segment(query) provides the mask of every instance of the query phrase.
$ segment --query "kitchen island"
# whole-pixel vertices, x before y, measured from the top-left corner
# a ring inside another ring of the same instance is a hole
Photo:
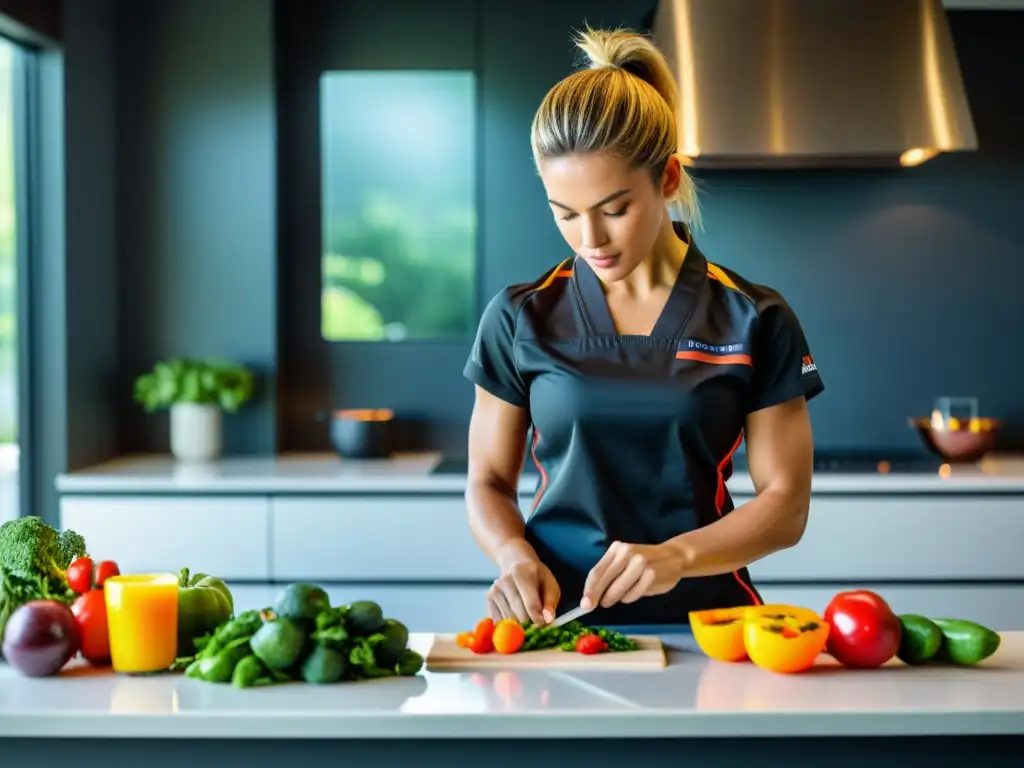
[[[180,675],[129,677],[80,666],[54,678],[29,679],[0,664],[0,763],[44,765],[64,758],[81,768],[90,754],[104,765],[150,765],[157,755],[169,764],[187,760],[189,765],[276,765],[285,759],[347,759],[350,764],[482,760],[488,765],[521,765],[524,758],[541,765],[644,758],[675,761],[683,755],[701,765],[731,765],[743,757],[760,765],[791,764],[797,755],[826,750],[829,767],[892,759],[968,756],[987,765],[1017,765],[1024,745],[1024,632],[1005,632],[1000,650],[976,668],[907,667],[896,660],[876,671],[845,670],[824,654],[812,670],[793,676],[776,675],[751,665],[713,662],[698,651],[691,636],[675,629],[660,635],[669,651],[667,668],[649,671],[569,671],[423,672],[417,677],[321,686],[294,684],[244,690],[192,680]],[[412,634],[409,646],[426,655],[434,638],[431,634]],[[622,628],[633,633],[651,633],[654,628]]]

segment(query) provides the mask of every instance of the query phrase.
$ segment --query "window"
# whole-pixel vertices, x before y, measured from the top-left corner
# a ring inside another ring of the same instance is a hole
[[[18,466],[18,331],[17,327],[18,299],[18,262],[14,140],[15,106],[14,72],[19,48],[0,36],[0,522],[17,517],[19,506]]]
[[[475,279],[477,220],[476,202],[475,77],[471,71],[351,72],[325,72],[320,82],[322,188],[322,337],[329,341],[386,341],[456,339],[473,335],[476,324]]]

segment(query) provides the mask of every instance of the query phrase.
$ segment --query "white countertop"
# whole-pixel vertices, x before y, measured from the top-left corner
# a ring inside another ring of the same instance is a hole
[[[458,474],[431,474],[443,457],[435,453],[404,455],[382,460],[345,460],[329,453],[250,457],[227,457],[204,465],[179,462],[169,455],[148,455],[128,456],[56,477],[56,488],[63,493],[201,493],[205,494],[370,493],[463,493],[466,477]],[[876,474],[816,473],[813,479],[813,490],[818,493],[835,493],[1008,492],[1024,492],[1024,455],[991,456],[978,464],[948,465],[940,472],[925,474]],[[753,486],[748,474],[736,473],[727,484],[732,494],[753,494]],[[536,491],[537,474],[524,474],[519,485],[520,494],[532,494]]]
[[[85,668],[53,678],[25,679],[0,663],[0,737],[298,738],[537,737],[543,738],[652,737],[1024,734],[1024,632],[1006,632],[1000,650],[976,668],[908,667],[897,661],[875,671],[843,670],[827,655],[809,672],[790,676],[774,674],[748,664],[715,663],[699,652],[688,635],[665,635],[670,664],[664,670],[587,672],[527,671],[421,673],[418,677],[318,686],[297,683],[245,690],[188,679],[181,675],[130,677]],[[433,635],[412,634],[409,645],[425,655]]]

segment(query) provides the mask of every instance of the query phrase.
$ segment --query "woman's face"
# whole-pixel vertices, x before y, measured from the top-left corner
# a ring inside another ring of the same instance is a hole
[[[540,173],[557,226],[568,244],[579,257],[587,261],[603,281],[614,282],[623,279],[650,255],[660,234],[668,222],[667,202],[679,185],[681,170],[677,159],[671,159],[657,185],[646,168],[633,169],[624,161],[606,152],[581,155],[572,155],[541,161]]]

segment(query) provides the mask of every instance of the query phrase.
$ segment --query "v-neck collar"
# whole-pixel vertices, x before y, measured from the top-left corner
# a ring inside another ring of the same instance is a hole
[[[673,228],[679,238],[690,244],[670,294],[650,334],[651,338],[675,338],[681,334],[693,311],[707,276],[707,262],[686,226],[680,222],[673,222]],[[592,335],[619,335],[610,312],[601,281],[585,259],[576,258],[573,271],[573,281]]]

